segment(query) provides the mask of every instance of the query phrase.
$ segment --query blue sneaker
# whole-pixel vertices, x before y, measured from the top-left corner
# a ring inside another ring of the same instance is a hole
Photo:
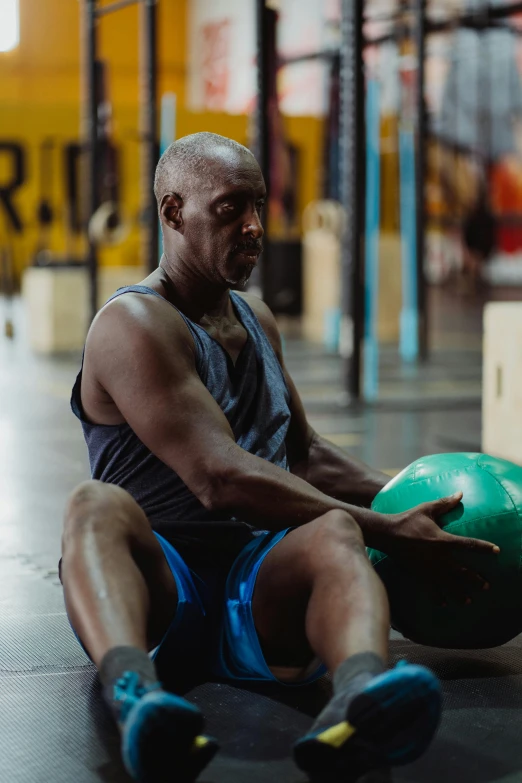
[[[144,686],[137,672],[127,671],[114,684],[110,698],[111,705],[116,714],[122,738],[121,742],[122,756],[125,766],[132,778],[143,783],[167,783],[175,779],[177,783],[190,783],[196,779],[201,771],[210,761],[218,750],[217,741],[202,735],[204,719],[200,711],[184,699],[161,689],[160,683]]]
[[[442,703],[440,684],[435,676],[426,668],[401,661],[395,668],[369,680],[360,690],[348,696],[345,720],[332,726],[320,727],[298,740],[294,747],[294,757],[298,766],[308,774],[312,781],[316,780],[322,783],[347,783],[376,768],[407,764],[418,758],[428,747],[436,732],[440,720]],[[334,699],[343,698],[341,691]]]

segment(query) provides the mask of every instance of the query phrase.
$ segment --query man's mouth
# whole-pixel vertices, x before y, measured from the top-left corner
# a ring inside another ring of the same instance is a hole
[[[251,263],[255,263],[260,255],[262,250],[261,246],[239,246],[233,249],[233,256],[240,256],[246,259]]]

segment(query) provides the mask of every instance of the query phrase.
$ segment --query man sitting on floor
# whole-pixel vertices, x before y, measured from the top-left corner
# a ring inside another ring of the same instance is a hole
[[[493,545],[443,533],[435,519],[459,503],[459,496],[427,504],[400,515],[386,516],[368,510],[372,500],[388,479],[318,436],[307,422],[301,402],[284,364],[277,325],[267,306],[254,296],[231,290],[245,285],[262,250],[261,214],[266,196],[262,174],[252,154],[238,143],[206,132],[182,138],[170,146],[158,163],[155,186],[164,239],[164,254],[158,269],[139,285],[119,290],[95,318],[86,342],[83,365],[73,391],[72,408],[82,422],[94,480],[79,487],[68,502],[63,538],[62,579],[70,622],[98,669],[106,698],[121,729],[123,758],[130,773],[140,781],[193,780],[215,752],[217,743],[204,735],[201,711],[161,686],[157,679],[196,670],[202,678],[310,683],[327,668],[333,675],[334,696],[293,750],[298,766],[322,780],[356,777],[374,766],[407,763],[425,751],[436,729],[440,712],[440,690],[436,678],[424,668],[406,664],[387,672],[389,617],[387,597],[366,556],[365,543],[445,580],[459,570],[451,552],[468,547],[491,549]]]

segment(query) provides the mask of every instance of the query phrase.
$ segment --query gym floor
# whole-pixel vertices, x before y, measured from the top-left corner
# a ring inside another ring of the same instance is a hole
[[[0,728],[2,779],[11,783],[70,783],[123,782],[128,779],[119,760],[117,733],[100,700],[95,671],[76,642],[67,622],[57,570],[63,508],[68,492],[89,473],[82,433],[67,404],[79,360],[77,356],[58,359],[34,358],[25,346],[22,311],[15,301],[13,309],[15,341],[0,338]],[[433,352],[428,364],[420,368],[401,368],[393,351],[382,352],[381,401],[374,406],[351,412],[341,406],[340,368],[338,359],[286,335],[287,363],[302,395],[314,428],[391,475],[427,452],[480,450],[481,338],[481,303],[432,291]],[[471,783],[521,783],[522,772],[522,637],[498,649],[473,652],[443,651],[414,645],[392,632],[391,660],[403,657],[432,667],[443,681],[445,711],[438,737],[429,752],[418,762],[393,773],[383,772],[367,778],[373,781]],[[329,694],[327,679],[307,689],[255,688],[247,690],[224,684],[201,684],[188,693],[207,715],[208,728],[222,743],[222,752],[201,776],[203,783],[302,783],[303,777],[289,757],[292,741],[304,731]]]

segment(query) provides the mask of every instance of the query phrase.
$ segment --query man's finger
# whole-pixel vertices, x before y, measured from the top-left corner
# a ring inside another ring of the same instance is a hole
[[[460,491],[450,496],[445,497],[428,504],[431,508],[431,515],[438,517],[448,512],[457,506],[461,501],[464,494]]]
[[[472,587],[476,590],[489,590],[490,586],[487,580],[477,572],[471,569],[464,567],[459,564],[455,564],[453,572],[454,578],[460,582],[463,585],[467,587]]]
[[[452,495],[432,501],[425,502],[417,506],[415,510],[428,516],[435,521],[441,516],[456,507],[461,501],[463,496],[463,492],[458,492]]]
[[[423,574],[417,574],[418,578],[424,589],[439,606],[453,604],[466,605],[472,602],[472,595],[482,589],[483,579],[479,582],[466,578],[467,574],[463,573],[461,567],[449,561],[442,561],[438,568],[425,568]]]
[[[494,543],[478,539],[455,535],[442,531],[444,539],[448,545],[452,546],[459,549],[465,549],[483,552],[487,551],[496,554],[500,553],[500,548]]]

